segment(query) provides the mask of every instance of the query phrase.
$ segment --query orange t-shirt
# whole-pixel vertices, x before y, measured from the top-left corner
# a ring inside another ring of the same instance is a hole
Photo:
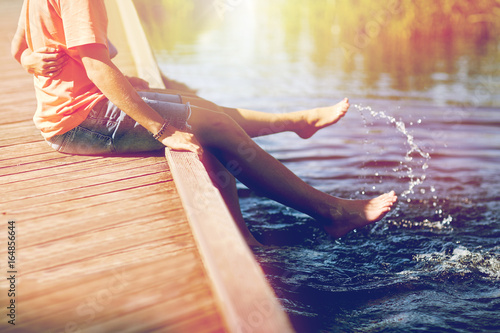
[[[32,51],[36,50],[41,47],[54,47],[65,51],[69,56],[69,60],[63,67],[61,72],[54,78],[43,76],[34,76],[34,82],[37,100],[37,109],[33,119],[45,138],[64,133],[74,128],[84,121],[93,107],[105,97],[87,76],[76,47],[83,45],[97,43],[107,45],[107,17],[105,5],[103,0],[25,0],[19,23],[25,26],[27,44]]]

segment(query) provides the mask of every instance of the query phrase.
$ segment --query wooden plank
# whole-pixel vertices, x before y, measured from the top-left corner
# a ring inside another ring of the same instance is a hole
[[[192,271],[193,267],[180,264],[177,271],[179,278],[164,282],[159,280],[152,284],[144,273],[145,265],[139,265],[135,268],[128,268],[124,276],[120,276],[120,270],[116,279],[113,275],[88,275],[85,280],[80,279],[75,281],[76,288],[55,288],[53,293],[44,295],[30,302],[30,309],[41,309],[28,314],[34,319],[32,323],[37,323],[36,316],[43,315],[48,319],[44,324],[51,328],[55,327],[51,323],[60,321],[61,317],[67,317],[64,327],[69,321],[90,332],[142,332],[161,327],[163,332],[176,332],[172,330],[165,330],[166,327],[181,325],[179,332],[217,332],[218,323],[212,324],[213,329],[205,329],[206,323],[214,320],[215,316],[209,305],[204,300],[209,298],[204,289],[195,284],[199,279]],[[65,295],[69,293],[74,295],[78,290],[90,291],[90,294],[78,299],[68,299]],[[179,263],[189,263],[196,256],[192,253],[187,253]],[[170,267],[158,261],[149,263],[154,265],[160,270],[168,270]],[[184,300],[178,296],[187,294],[199,300],[198,304],[189,299]],[[80,309],[81,316],[74,318],[71,314],[76,309]],[[115,314],[107,309],[117,307],[121,311]],[[64,304],[64,310],[51,306],[53,304]],[[186,277],[193,280],[188,284],[183,281]],[[164,316],[155,315],[163,311]],[[144,286],[145,283],[149,284],[147,288],[137,286]],[[141,298],[137,299],[137,294],[141,294]],[[30,325],[28,318],[23,318]],[[180,317],[185,322],[178,322]]]
[[[0,148],[13,145],[17,145],[21,142],[27,143],[36,142],[42,141],[42,137],[40,133],[33,125],[33,120],[28,120],[19,122],[7,124],[0,124]]]
[[[141,157],[123,157],[119,159],[102,158],[89,159],[87,155],[85,159],[73,161],[73,163],[59,164],[57,166],[47,167],[42,169],[38,169],[2,176],[0,173],[0,179],[2,184],[10,184],[14,185],[16,182],[39,181],[37,184],[43,184],[45,178],[58,177],[61,175],[71,174],[81,172],[88,176],[97,172],[103,168],[108,168],[112,166],[118,166],[124,164],[128,165],[138,163],[137,159],[144,159]]]
[[[107,186],[119,179],[129,179],[137,177],[142,177],[151,175],[155,175],[155,181],[159,173],[163,170],[162,165],[165,161],[150,164],[142,165],[140,160],[136,160],[135,163],[115,163],[106,169],[96,169],[84,171],[75,170],[74,172],[69,172],[63,175],[58,173],[48,172],[40,177],[40,179],[33,179],[15,183],[9,183],[4,185],[0,185],[0,192],[15,196],[20,198],[16,200],[25,200],[29,198],[38,197],[54,193],[56,194],[61,192],[62,187],[65,191],[99,185]],[[128,177],[132,170],[136,176]],[[7,197],[4,203],[12,202]],[[150,161],[150,159],[145,160]]]
[[[21,157],[37,155],[45,154],[60,155],[49,147],[48,144],[43,141],[39,141],[32,143],[20,142],[16,145],[2,148],[2,154],[0,158],[0,166],[9,166],[11,165],[10,161]]]
[[[91,161],[103,159],[105,157],[99,156],[92,157],[88,156],[73,156],[61,154],[55,152],[51,152],[46,154],[40,154],[32,156],[20,157],[16,159],[12,159],[10,163],[6,163],[7,165],[3,167],[0,167],[0,177],[8,177],[9,180],[21,177],[26,173],[40,171],[53,168],[59,168],[64,166],[77,165],[81,163],[85,163]],[[0,181],[8,178],[0,178]],[[52,170],[57,173],[57,169]]]
[[[17,219],[18,223],[23,224],[23,228],[29,232],[36,233],[38,237],[33,239],[26,240],[22,245],[28,247],[34,244],[39,244],[43,243],[48,239],[57,239],[83,233],[91,233],[104,228],[113,228],[117,223],[114,221],[119,221],[125,228],[129,223],[135,225],[137,220],[150,221],[158,219],[155,214],[161,214],[164,218],[168,218],[169,224],[174,226],[184,221],[182,207],[179,203],[174,202],[170,203],[165,203],[165,195],[159,196],[149,199],[147,203],[137,200],[137,203],[127,203],[127,207],[122,207],[116,202],[107,202],[104,204],[89,204],[84,201],[78,202],[84,207],[63,211],[59,211],[53,215],[45,216],[34,216],[31,218],[23,213],[22,219]],[[41,230],[36,223],[41,223],[50,219],[52,228],[47,230]],[[136,212],[142,208],[149,212],[138,217]],[[90,220],[99,221],[98,225],[87,222]],[[57,235],[53,235],[53,230],[57,230]]]
[[[288,318],[276,298],[272,289],[265,279],[261,269],[240,233],[219,192],[212,183],[204,166],[194,153],[178,152],[166,150],[167,159],[171,167],[174,178],[204,263],[223,312],[227,327],[230,332],[293,332],[292,328]]]
[[[93,214],[81,216],[78,223],[71,219],[57,219],[53,214],[34,222],[19,220],[18,227],[20,238],[25,244],[19,260],[25,263],[22,278],[22,285],[27,298],[18,297],[23,310],[19,318],[21,324],[18,328],[30,327],[58,331],[74,323],[81,329],[98,332],[123,331],[139,332],[153,328],[161,328],[165,331],[171,331],[169,326],[180,327],[180,332],[191,331],[202,331],[208,321],[214,329],[205,331],[217,331],[220,327],[220,322],[213,306],[210,288],[207,289],[206,278],[197,261],[198,252],[193,243],[188,225],[179,218],[181,211],[165,210],[163,186],[156,184],[158,203],[153,205],[137,202],[147,213],[138,214],[137,207],[119,209],[116,204],[104,203],[102,219],[97,219],[97,209],[92,209]],[[111,272],[123,269],[135,286],[105,298],[107,287],[114,279]],[[96,306],[101,311],[96,311],[91,321],[81,314],[84,309],[91,311],[92,307],[87,306],[89,294],[91,298],[104,297]],[[61,228],[69,222],[68,229]],[[132,270],[131,266],[137,265],[137,270]],[[26,258],[34,259],[26,263]]]
[[[152,173],[148,174],[142,174],[131,176],[127,178],[120,178],[109,182],[78,186],[74,188],[60,188],[55,192],[48,193],[42,197],[35,193],[31,196],[26,198],[22,197],[18,199],[12,199],[7,196],[8,200],[4,205],[8,206],[9,211],[14,211],[18,209],[22,209],[28,206],[43,209],[47,201],[53,205],[54,204],[69,202],[84,198],[110,193],[114,193],[148,185],[160,184],[164,182],[159,177],[158,173]]]
[[[203,313],[200,309],[211,307],[204,301],[210,298],[202,284],[192,284],[201,281],[196,270],[196,252],[188,251],[178,256],[179,261],[174,262],[177,270],[173,271],[172,263],[164,260],[152,258],[146,262],[140,262],[121,268],[99,272],[86,273],[85,269],[66,272],[67,280],[61,284],[53,281],[51,289],[44,288],[39,290],[37,295],[23,300],[24,307],[32,310],[23,312],[21,327],[43,327],[51,330],[64,329],[69,321],[77,323],[79,328],[92,332],[132,331],[141,332],[158,326],[155,322],[170,321],[177,322],[179,308],[188,315]],[[172,277],[167,280],[156,279],[152,280],[146,272],[152,272],[150,265]],[[25,285],[37,290],[38,275],[34,280],[24,280]],[[190,295],[200,300],[200,306],[189,299],[183,300],[181,295]],[[193,280],[185,284],[185,278]],[[194,324],[204,330],[200,323]],[[71,298],[67,295],[77,295]],[[122,260],[118,258],[118,265]],[[50,286],[51,282],[44,285]],[[74,314],[79,311],[79,316]],[[168,323],[162,327],[168,327]],[[162,317],[157,315],[163,313]]]
[[[179,187],[184,190],[184,204],[180,200],[168,166],[163,157],[125,157],[109,158],[62,155],[51,150],[30,124],[35,105],[31,79],[2,53],[0,68],[9,80],[0,81],[0,95],[5,103],[0,108],[0,191],[9,193],[0,198],[0,215],[5,221],[16,220],[19,236],[19,261],[23,265],[18,277],[23,291],[17,300],[20,305],[18,324],[13,331],[34,332],[86,331],[95,332],[221,332],[291,332],[288,319],[279,305],[260,268],[239,233],[221,198],[201,164],[189,154],[175,154],[172,159],[178,179],[195,175],[198,179],[187,178]],[[124,38],[113,35],[115,43],[133,44],[145,42],[129,0],[106,0],[128,17],[115,24],[117,10],[110,12],[110,27],[136,28]],[[143,48],[120,49],[121,55],[117,62],[143,77],[151,70],[156,74],[160,74],[146,42]],[[0,29],[14,28],[21,0],[1,4],[0,14],[11,19],[0,21]],[[0,305],[7,303],[6,280],[0,279]],[[183,207],[187,207],[194,226],[188,224]],[[211,217],[206,225],[200,225],[207,214]],[[11,328],[0,322],[0,332]],[[6,225],[2,224],[0,232],[6,235]],[[138,70],[138,64],[144,64],[145,71]],[[132,56],[136,65],[129,66]],[[196,243],[193,237],[192,230],[196,231]]]
[[[3,274],[0,280],[0,332],[142,332],[147,331],[170,332],[220,332],[224,326],[213,299],[213,294],[164,156],[97,157],[64,155],[53,151],[43,140],[31,121],[36,106],[32,80],[5,52],[0,55],[0,70],[4,76],[0,84],[0,158],[0,248],[6,249],[7,220],[15,220],[17,233],[18,293],[15,300],[18,307],[16,326],[7,325],[6,306],[9,301],[6,290],[9,283]],[[9,49],[10,38],[15,27],[22,0],[0,2],[0,31],[9,38],[0,39],[2,47]]]
[[[50,218],[51,220],[67,218],[76,219],[78,212],[82,213],[89,214],[87,210],[96,209],[103,201],[107,203],[113,203],[119,206],[121,200],[137,200],[141,203],[140,199],[148,195],[152,203],[159,201],[168,202],[169,207],[176,210],[179,206],[169,201],[169,196],[174,195],[170,192],[159,198],[155,195],[151,195],[155,185],[161,183],[155,183],[118,191],[114,191],[67,201],[61,201],[41,206],[21,206],[15,210],[11,210],[9,207],[1,213],[5,215],[10,214],[19,218],[21,214],[25,220],[36,222],[37,220]],[[116,196],[119,191],[120,196]],[[164,187],[164,184],[160,184]],[[83,212],[80,211],[82,208]]]
[[[127,265],[136,261],[145,263],[147,259],[146,253],[150,252],[150,257],[157,259],[164,256],[158,248],[169,243],[171,247],[176,247],[176,251],[185,250],[187,246],[176,245],[178,241],[177,237],[189,237],[189,229],[181,225],[164,228],[164,219],[158,217],[162,211],[158,211],[153,214],[137,217],[136,215],[133,219],[122,221],[118,224],[106,225],[87,232],[70,233],[45,239],[41,237],[23,246],[23,255],[37,257],[37,253],[43,248],[44,257],[39,257],[37,262],[23,267],[23,274],[29,274],[33,272],[38,272],[56,267],[71,266],[73,272],[82,267],[81,272],[86,272],[100,270],[111,265],[107,257],[116,256],[119,252],[127,261]],[[64,248],[66,256],[60,256],[62,242],[72,244]],[[142,254],[141,258],[126,258],[127,255],[132,255],[138,251]],[[138,234],[137,229],[142,230]],[[87,251],[90,246],[91,252]]]

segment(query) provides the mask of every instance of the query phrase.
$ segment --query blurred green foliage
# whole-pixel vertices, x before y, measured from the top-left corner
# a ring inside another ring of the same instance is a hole
[[[333,24],[344,37],[351,37],[356,34],[365,34],[369,36],[379,33],[392,38],[434,38],[454,36],[465,36],[481,38],[497,35],[500,31],[500,0],[392,0],[382,1],[360,0],[317,0],[311,1],[290,0],[282,2],[284,6],[291,6],[291,11],[298,10],[303,13],[308,13],[312,19],[324,21],[326,25]]]
[[[300,22],[298,18],[305,15],[309,20],[313,20],[315,27],[321,27],[328,31],[333,28],[345,38],[351,38],[357,34],[364,34],[371,35],[380,33],[389,37],[406,38],[416,38],[423,37],[430,38],[456,36],[466,36],[480,38],[495,36],[500,33],[500,0],[388,0],[384,1],[362,0],[273,0],[266,2],[266,7],[275,7],[286,14],[290,20],[289,25],[293,26],[293,22]],[[226,7],[230,9],[235,0],[134,0],[142,16],[148,21],[153,21],[168,25],[169,22],[181,20],[198,20],[203,17],[203,13],[221,11]]]
[[[398,90],[424,90],[433,85],[433,73],[449,73],[449,79],[463,75],[489,75],[498,68],[498,45],[500,33],[500,0],[387,0],[383,1],[363,0],[134,0],[153,48],[162,51],[172,50],[179,44],[194,44],[202,33],[220,25],[236,11],[240,10],[239,15],[246,15],[244,3],[249,2],[257,15],[255,28],[265,41],[267,35],[272,35],[281,40],[288,56],[294,58],[306,56],[319,68],[340,68],[346,75],[363,67],[365,86],[369,88],[379,84],[381,75],[388,73],[391,78],[391,88]],[[266,44],[265,52],[272,53],[275,46]]]

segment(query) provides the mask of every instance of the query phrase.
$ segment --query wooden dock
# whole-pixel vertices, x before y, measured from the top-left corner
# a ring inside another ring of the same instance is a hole
[[[152,156],[95,157],[63,155],[52,150],[44,141],[32,122],[36,102],[31,77],[10,57],[10,41],[16,28],[22,0],[0,1],[0,29],[2,33],[0,63],[1,78],[0,83],[0,217],[0,332],[291,332],[291,326],[254,258],[239,233],[221,198],[200,162],[190,154],[167,151],[168,163],[163,153]],[[8,267],[7,240],[10,220],[16,236],[14,266]],[[15,326],[8,323],[9,305],[15,300]],[[139,71],[137,61],[133,67],[128,60],[128,66]],[[14,288],[15,297],[8,292]],[[14,274],[15,280],[7,280]]]

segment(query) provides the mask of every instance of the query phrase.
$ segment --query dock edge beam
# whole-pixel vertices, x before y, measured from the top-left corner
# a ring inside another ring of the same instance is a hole
[[[240,332],[244,333],[261,332],[277,332],[282,333],[293,332],[289,319],[275,295],[262,270],[236,225],[219,191],[213,184],[204,165],[194,153],[173,151],[167,148],[165,154],[196,242],[212,286],[218,305],[221,310],[228,332]]]

